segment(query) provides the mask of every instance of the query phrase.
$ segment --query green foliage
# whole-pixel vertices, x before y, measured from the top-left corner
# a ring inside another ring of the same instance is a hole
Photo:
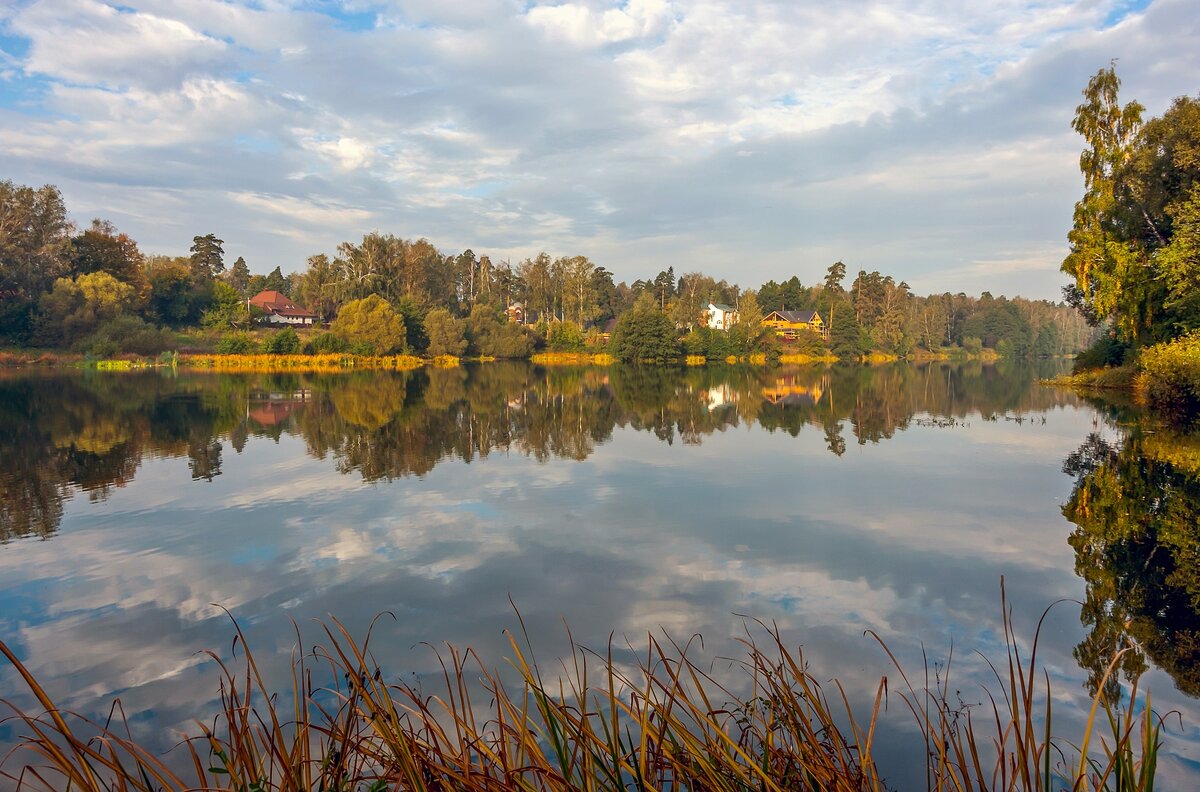
[[[466,321],[466,335],[468,342],[468,351],[470,355],[503,358],[517,358],[528,357],[534,349],[534,340],[529,330],[524,326],[507,321],[497,309],[479,303],[472,310]]]
[[[349,351],[349,343],[331,332],[317,334],[303,346],[303,352],[310,355],[329,354],[335,354]]]
[[[260,344],[252,333],[242,331],[225,334],[216,344],[215,351],[220,354],[253,354],[260,352]]]
[[[448,355],[458,357],[463,355],[467,348],[468,344],[465,334],[465,323],[451,315],[449,311],[443,308],[436,308],[431,310],[426,314],[424,324],[425,332],[428,338],[427,353],[432,356]]]
[[[868,348],[864,341],[862,331],[854,313],[848,304],[843,304],[840,310],[836,311],[838,318],[831,329],[829,343],[831,352],[843,362],[853,362],[866,352]]]
[[[970,355],[979,355],[984,347],[983,340],[976,336],[965,336],[962,341],[962,348]]]
[[[251,275],[248,265],[243,257],[239,256],[235,261],[226,274],[226,281],[244,300],[255,295],[248,292]]]
[[[1032,349],[1032,329],[1028,321],[1023,317],[1015,304],[1006,300],[999,299],[990,302],[988,306],[976,311],[963,325],[963,335],[980,338],[984,347],[995,349],[999,352],[1002,344],[1005,350],[1004,355],[1026,356]]]
[[[553,323],[549,326],[546,338],[548,348],[553,351],[574,352],[584,351],[585,345],[585,339],[581,328],[576,323],[567,321]]]
[[[674,359],[679,356],[679,346],[674,325],[660,309],[653,296],[646,294],[638,299],[633,308],[619,319],[612,336],[611,347],[612,354],[620,359],[630,361],[661,361]]]
[[[223,259],[224,252],[223,247],[224,242],[211,233],[203,236],[195,236],[190,251],[189,267],[192,280],[197,283],[210,280],[225,270]]]
[[[209,307],[203,312],[201,322],[203,327],[221,329],[229,328],[246,329],[252,322],[251,308],[233,286],[221,280],[211,282]]]
[[[1189,416],[1200,415],[1200,331],[1181,338],[1143,349],[1138,358],[1138,383],[1147,400],[1153,405]]]
[[[155,356],[176,346],[175,336],[169,331],[153,326],[139,317],[123,313],[101,324],[85,341],[83,347],[95,357],[110,357],[119,353],[129,353],[145,356]]]
[[[53,289],[42,297],[39,303],[40,314],[37,331],[39,339],[47,345],[71,344],[94,329],[100,324],[133,308],[135,296],[133,287],[116,279],[106,272],[98,271],[72,279],[61,278],[56,281]]]
[[[404,319],[388,302],[377,294],[345,304],[331,326],[331,331],[349,343],[352,350],[360,354],[387,354],[404,349],[406,341],[406,328]]]
[[[300,338],[293,328],[288,327],[271,335],[263,344],[263,352],[270,354],[296,354],[301,352],[302,343]]]
[[[150,287],[150,295],[146,308],[147,317],[156,323],[174,326],[196,325],[211,302],[212,295],[207,283],[194,284],[187,267],[180,261],[171,261],[157,262],[148,268],[147,276]]]
[[[405,348],[415,353],[423,353],[428,349],[429,339],[424,323],[427,309],[410,296],[403,296],[396,300],[394,305],[403,320],[405,329]]]
[[[68,258],[70,250],[70,225],[61,194],[56,187],[49,185],[36,189],[0,180],[0,295],[4,295],[3,302],[16,299],[28,307],[58,278],[68,274]]]
[[[1102,333],[1088,348],[1077,355],[1074,360],[1073,369],[1076,373],[1090,369],[1123,365],[1127,360],[1130,347],[1118,338],[1115,333]]]

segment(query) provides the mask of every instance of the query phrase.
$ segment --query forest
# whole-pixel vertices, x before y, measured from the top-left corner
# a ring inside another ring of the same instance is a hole
[[[445,254],[426,239],[411,240],[375,231],[339,245],[333,254],[318,253],[285,276],[281,265],[256,275],[241,255],[228,264],[224,241],[212,233],[194,236],[188,257],[143,254],[136,241],[102,218],[79,230],[70,219],[61,192],[51,184],[38,188],[0,181],[0,342],[11,347],[65,350],[99,359],[126,354],[149,356],[180,348],[220,352],[407,354],[523,358],[538,350],[607,352],[624,360],[668,360],[685,354],[717,359],[783,351],[853,361],[871,352],[903,357],[921,353],[978,355],[985,348],[1006,356],[1064,355],[1085,347],[1095,333],[1071,306],[1046,301],[946,293],[920,297],[891,275],[862,271],[851,277],[844,262],[833,262],[822,281],[804,286],[798,276],[750,289],[698,272],[676,273],[673,265],[650,277],[625,284],[584,255],[554,257],[544,251],[514,264],[469,250]],[[318,316],[315,330],[267,332],[262,314],[247,299],[265,290],[278,291]],[[813,310],[823,317],[829,337],[813,333],[782,342],[761,320],[773,310]],[[710,330],[705,321],[709,302],[733,305],[741,319],[728,330]],[[520,303],[523,321],[513,322],[506,309]]]

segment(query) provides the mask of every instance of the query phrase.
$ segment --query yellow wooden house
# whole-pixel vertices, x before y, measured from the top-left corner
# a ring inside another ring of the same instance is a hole
[[[775,330],[776,334],[783,337],[795,337],[799,332],[806,331],[814,332],[823,338],[828,338],[828,328],[817,312],[813,311],[791,311],[777,310],[769,313],[763,320],[763,325],[771,327]]]

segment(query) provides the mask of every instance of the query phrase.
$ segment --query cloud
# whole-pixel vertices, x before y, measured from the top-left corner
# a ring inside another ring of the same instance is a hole
[[[1160,113],[1200,69],[1200,24],[1187,0],[1158,0],[1139,12],[1117,2],[997,2],[981,8],[918,0],[886,4],[695,0],[645,0],[523,4],[502,0],[450,6],[425,0],[349,5],[146,0],[118,7],[89,0],[31,3],[6,10],[5,31],[29,45],[8,63],[23,101],[0,110],[0,165],[9,179],[62,185],[75,212],[111,206],[129,207],[113,220],[152,249],[183,253],[193,234],[213,229],[250,261],[300,269],[306,257],[375,228],[364,220],[384,217],[395,234],[427,237],[448,252],[465,247],[517,260],[547,247],[554,253],[584,252],[623,279],[632,280],[677,263],[751,285],[796,274],[811,284],[836,257],[855,268],[878,269],[933,291],[963,288],[1056,297],[1063,277],[1056,271],[1080,186],[1070,116],[1089,75],[1118,56],[1126,94]],[[244,228],[240,194],[357,210],[325,215],[325,230]],[[973,262],[1008,261],[1023,251],[1047,251],[1043,269],[972,271]],[[176,191],[184,212],[154,221],[154,192]]]

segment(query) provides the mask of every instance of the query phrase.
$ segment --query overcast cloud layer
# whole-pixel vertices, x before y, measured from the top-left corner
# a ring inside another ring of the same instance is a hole
[[[194,234],[216,233],[257,272],[302,269],[306,257],[373,230],[429,239],[446,253],[468,248],[515,262],[544,249],[554,255],[586,254],[624,280],[696,269],[752,287],[796,274],[808,285],[839,257],[851,271],[878,269],[908,281],[918,293],[983,290],[1056,299],[1072,206],[1082,189],[1071,117],[1088,77],[1117,57],[1125,99],[1137,98],[1156,116],[1176,95],[1200,93],[1200,17],[1192,0],[1066,2],[997,0],[985,5],[932,0],[821,3],[756,0],[586,0],[551,5],[509,0],[367,2],[164,0],[19,0],[0,8],[0,179],[59,185],[77,222],[106,217],[152,252],[185,254]]]

